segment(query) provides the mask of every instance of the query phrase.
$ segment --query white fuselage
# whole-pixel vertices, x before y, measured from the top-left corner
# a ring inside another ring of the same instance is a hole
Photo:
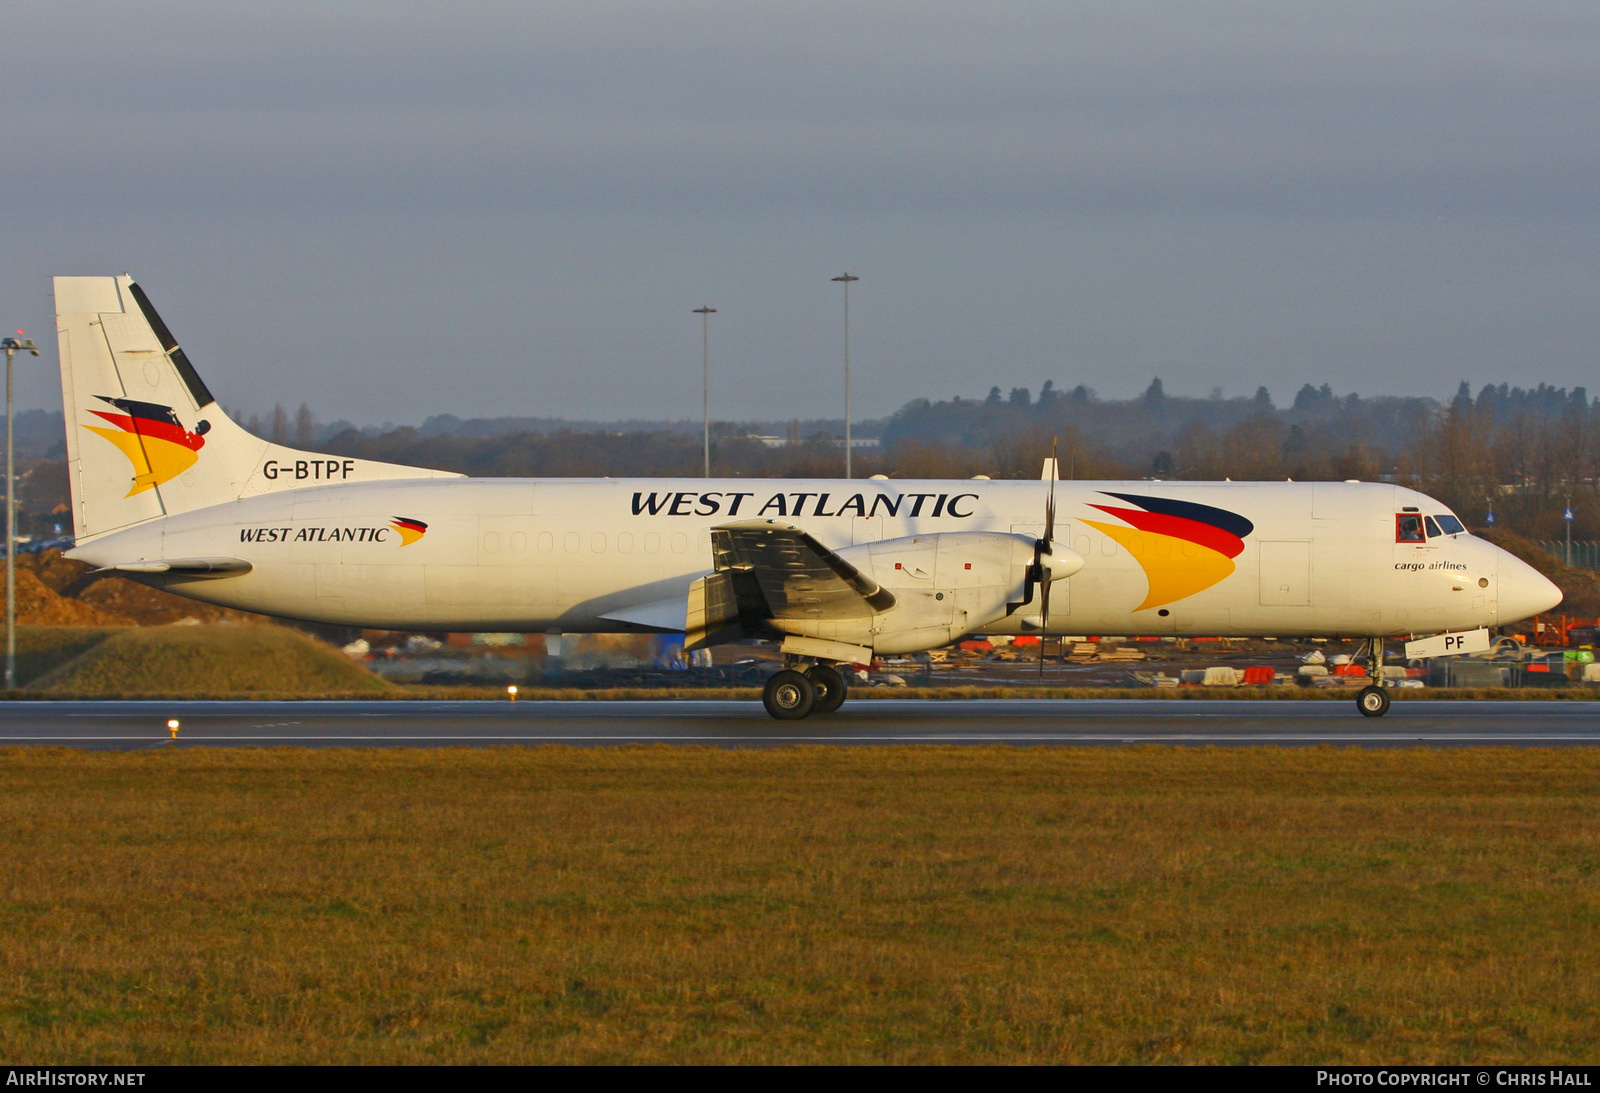
[[[140,578],[210,603],[307,620],[397,630],[606,632],[673,628],[628,612],[643,605],[684,601],[691,582],[713,570],[710,529],[733,520],[775,519],[798,526],[873,576],[900,599],[949,595],[952,604],[971,575],[956,561],[895,567],[869,544],[956,532],[1041,534],[1049,482],[1039,481],[761,480],[735,479],[400,479],[309,486],[196,509],[93,538],[71,555],[103,567],[164,558],[232,557],[248,563],[250,571],[211,580],[173,574]],[[1549,606],[1550,584],[1523,563],[1471,534],[1439,535],[1420,543],[1396,542],[1397,512],[1445,513],[1444,505],[1406,488],[1383,484],[1134,482],[1057,482],[1055,540],[1084,557],[1083,569],[1052,587],[1050,633],[1097,634],[1389,636],[1467,629],[1514,621]],[[1169,601],[1141,608],[1155,587],[1152,567],[1173,574],[1201,561],[1184,542],[1127,528],[1114,536],[1090,524],[1115,520],[1093,505],[1117,505],[1110,493],[1186,501],[1241,515],[1252,527],[1229,568],[1213,585]],[[954,630],[1009,634],[1037,628],[1024,610]],[[420,537],[403,544],[396,519],[427,525]]]

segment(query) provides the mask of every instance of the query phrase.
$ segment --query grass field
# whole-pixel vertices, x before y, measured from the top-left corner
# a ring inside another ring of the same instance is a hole
[[[147,697],[182,695],[189,697],[312,697],[326,694],[367,698],[385,696],[397,689],[321,641],[285,627],[247,624],[105,628],[87,627],[29,627],[19,635],[18,682],[39,697]]]
[[[74,626],[30,626],[17,629],[16,670],[18,682],[24,687],[88,653],[121,628],[109,627]]]
[[[0,751],[0,1055],[7,1063],[314,1062],[1592,1062],[1600,1051],[1600,756],[1593,750],[839,749],[538,749],[437,751],[161,750],[121,755],[20,748]]]

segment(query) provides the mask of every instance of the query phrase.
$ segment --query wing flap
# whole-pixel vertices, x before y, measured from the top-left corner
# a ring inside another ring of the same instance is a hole
[[[765,601],[766,617],[773,619],[860,619],[883,613],[896,603],[894,595],[797,526],[758,520],[723,525],[712,529],[713,558],[718,574],[726,572],[750,574]]]

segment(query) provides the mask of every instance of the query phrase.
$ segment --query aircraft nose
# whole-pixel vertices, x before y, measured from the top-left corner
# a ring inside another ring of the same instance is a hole
[[[1498,559],[1498,618],[1501,626],[1550,610],[1562,601],[1563,593],[1561,589],[1531,566],[1502,549]]]

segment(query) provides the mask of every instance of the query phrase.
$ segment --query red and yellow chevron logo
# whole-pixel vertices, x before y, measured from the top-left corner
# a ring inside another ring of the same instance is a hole
[[[166,482],[187,470],[197,462],[209,424],[202,419],[192,433],[181,424],[171,407],[123,398],[96,396],[120,412],[112,413],[96,410],[89,411],[110,424],[112,428],[90,425],[83,427],[113,443],[128,459],[134,470],[131,488],[126,496],[132,496]]]
[[[427,530],[428,525],[422,521],[409,518],[395,517],[390,521],[390,527],[400,535],[402,547],[412,545],[423,537]]]
[[[1115,493],[1105,494],[1139,508],[1098,505],[1091,506],[1125,522],[1121,525],[1089,520],[1083,521],[1117,541],[1137,560],[1148,579],[1147,597],[1135,610],[1157,607],[1202,592],[1230,576],[1237,569],[1233,560],[1243,551],[1245,537],[1255,529],[1253,523],[1243,516],[1224,509],[1176,499]]]

